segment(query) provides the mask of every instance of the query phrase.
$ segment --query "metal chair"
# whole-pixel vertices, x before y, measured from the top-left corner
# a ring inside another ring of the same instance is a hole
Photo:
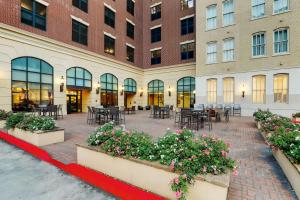
[[[239,104],[235,104],[233,107],[233,116],[237,115],[241,117],[241,106]]]

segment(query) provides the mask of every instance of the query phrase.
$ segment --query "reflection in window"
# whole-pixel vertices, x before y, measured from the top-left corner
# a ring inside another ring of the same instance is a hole
[[[230,104],[234,103],[234,78],[224,78],[223,81],[223,93],[224,103],[226,104]]]
[[[217,79],[208,79],[207,82],[207,102],[213,104],[217,103]]]
[[[100,79],[101,79],[101,105],[108,107],[111,106],[117,106],[118,104],[118,78],[111,74],[106,73],[108,74],[103,74]]]
[[[182,108],[193,108],[193,107],[195,103],[195,92],[194,94],[195,88],[195,78],[193,77],[185,77],[177,81],[177,107]]]
[[[73,87],[86,88],[91,89],[92,87],[92,77],[91,73],[87,70],[83,68],[79,67],[73,67],[67,70],[67,87]]]
[[[34,107],[38,107],[40,105],[49,105],[53,104],[53,67],[47,63],[39,59],[30,57],[23,57],[12,60],[12,111],[31,111]]]
[[[163,106],[164,104],[164,85],[163,81],[159,80],[154,80],[148,83],[148,105]]]
[[[124,85],[124,92],[135,93],[136,93],[137,85],[135,80],[130,78],[126,79],[125,78]]]
[[[256,104],[265,104],[266,102],[266,76],[264,75],[256,75],[258,76],[253,76],[252,83],[253,92],[252,90],[253,96],[253,103]]]
[[[289,85],[289,80],[288,74],[276,74],[278,75],[274,75],[274,102],[277,103],[288,103],[289,90],[288,83]]]

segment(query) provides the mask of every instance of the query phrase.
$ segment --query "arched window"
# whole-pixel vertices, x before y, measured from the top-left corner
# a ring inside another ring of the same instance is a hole
[[[40,105],[48,105],[53,104],[53,67],[44,61],[40,59],[31,57],[20,57],[12,60],[12,90],[12,111],[31,111],[33,107],[37,107]]]
[[[163,81],[159,80],[154,80],[148,83],[148,105],[163,106],[164,104],[164,85]]]
[[[128,78],[124,80],[124,92],[130,93],[134,93],[134,94],[136,93],[137,85],[135,80],[131,78]]]
[[[177,83],[177,107],[182,108],[193,108],[193,107],[195,103],[195,92],[194,94],[195,88],[195,78],[193,77],[185,77],[180,79],[179,79]]]
[[[79,67],[72,67],[67,70],[67,87],[70,88],[79,88],[92,89],[92,74],[87,70],[83,68]]]
[[[289,99],[289,74],[275,74],[273,78],[273,82],[274,86],[273,85],[274,91],[274,103],[288,103]]]
[[[100,79],[101,79],[101,105],[106,106],[117,106],[118,104],[118,81],[117,77],[112,74],[106,73],[107,74],[103,74]]]

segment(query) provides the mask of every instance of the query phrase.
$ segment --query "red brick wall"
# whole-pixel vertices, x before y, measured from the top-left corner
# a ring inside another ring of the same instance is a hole
[[[89,0],[89,10],[87,14],[72,5],[72,0],[44,0],[50,3],[47,9],[47,31],[43,31],[21,23],[20,14],[20,0],[0,0],[0,22],[53,39],[115,59],[126,63],[133,64],[126,61],[126,42],[135,46],[135,66],[145,68],[164,66],[183,63],[180,59],[180,47],[179,43],[186,40],[190,40],[195,38],[195,33],[182,37],[180,33],[180,17],[194,13],[194,9],[183,11],[180,8],[180,0],[163,0],[162,7],[162,18],[153,22],[150,21],[150,5],[159,1],[153,0],[135,0],[135,17],[128,13],[126,9],[126,0]],[[82,45],[72,41],[72,20],[71,15],[78,17],[89,23],[89,29],[88,46]],[[104,53],[104,31],[116,36],[116,48],[115,57]],[[114,29],[104,24],[104,3],[111,5],[116,11],[116,25]],[[162,41],[151,45],[150,38],[150,27],[162,23]],[[162,64],[154,66],[150,66],[150,49],[162,46]],[[135,23],[135,39],[128,38],[126,35],[126,17]],[[195,60],[183,61],[190,62]]]

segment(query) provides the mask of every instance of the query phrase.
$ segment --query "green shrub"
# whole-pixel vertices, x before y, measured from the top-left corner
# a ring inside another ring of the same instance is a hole
[[[156,141],[153,141],[151,137],[143,133],[135,132],[131,133],[120,129],[112,129],[112,124],[106,124],[90,135],[87,141],[89,145],[94,146],[107,153],[113,156],[129,157],[154,162],[158,162],[169,167],[173,171],[182,174],[177,178],[171,181],[171,189],[176,193],[176,197],[181,200],[185,199],[189,184],[193,183],[195,177],[199,174],[205,174],[209,173],[215,175],[225,173],[230,170],[234,170],[237,174],[235,161],[228,157],[229,147],[220,139],[204,135],[200,137],[196,137],[192,131],[186,129],[184,130],[179,130],[175,133],[168,131],[165,136],[160,138]]]
[[[6,127],[7,129],[11,129],[15,128],[18,123],[19,123],[24,119],[25,115],[24,113],[15,113],[10,115],[9,115],[7,119],[6,120]]]
[[[0,120],[6,120],[9,115],[10,115],[10,112],[6,112],[5,110],[0,109]]]
[[[15,127],[23,130],[34,132],[32,131],[38,131],[53,130],[55,127],[55,123],[53,119],[49,117],[41,116],[28,115],[21,121]]]
[[[300,118],[300,113],[297,113],[292,116],[299,118]]]

